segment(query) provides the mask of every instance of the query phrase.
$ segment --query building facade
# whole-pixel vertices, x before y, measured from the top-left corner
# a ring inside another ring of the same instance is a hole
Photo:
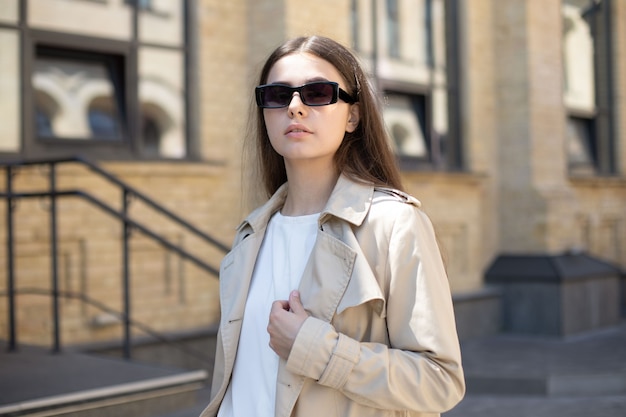
[[[495,262],[511,256],[522,259],[522,270],[538,258],[558,261],[582,254],[617,271],[626,265],[626,3],[616,0],[471,0],[187,0],[4,0],[0,5],[0,162],[13,167],[1,173],[3,193],[1,238],[12,246],[0,258],[0,339],[13,331],[19,343],[48,344],[56,337],[65,345],[121,339],[126,307],[133,321],[167,335],[213,330],[219,318],[218,283],[214,274],[189,260],[190,254],[217,268],[224,253],[136,196],[140,193],[227,247],[246,212],[241,184],[241,147],[258,71],[269,51],[289,37],[316,34],[330,36],[354,49],[367,68],[379,92],[407,190],[421,200],[436,229],[446,261],[462,338],[502,330],[504,290],[485,279]],[[618,271],[616,281],[601,290],[593,301],[624,307],[624,282]],[[133,189],[125,191],[72,156],[81,155]],[[37,193],[52,189],[57,190],[87,190],[91,199],[75,193],[55,199]],[[137,223],[127,223],[93,202],[94,198]],[[133,338],[146,334],[141,327],[132,327]],[[53,315],[61,322],[55,337]],[[55,308],[51,292],[61,295]],[[15,161],[42,162],[27,165]]]

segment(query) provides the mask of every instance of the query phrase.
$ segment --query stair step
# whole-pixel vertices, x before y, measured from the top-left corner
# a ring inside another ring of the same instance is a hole
[[[488,376],[480,376],[472,375],[466,376],[467,394],[516,395],[537,395],[558,397],[563,396],[571,396],[626,395],[626,372],[617,372],[613,374],[552,375],[540,377]]]
[[[559,397],[626,395],[626,322],[620,325],[578,336],[566,338],[555,338],[502,334],[490,337],[462,342],[465,375],[468,394],[515,395],[535,395]]]
[[[189,408],[197,404],[196,394],[204,385],[208,376],[205,370],[187,370],[143,364],[130,361],[75,353],[52,354],[42,349],[20,346],[20,351],[13,353],[1,352],[0,358],[0,416],[25,416],[102,417],[114,415],[118,417],[147,417]]]

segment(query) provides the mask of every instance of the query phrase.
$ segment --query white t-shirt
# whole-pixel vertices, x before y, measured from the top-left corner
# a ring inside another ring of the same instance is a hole
[[[268,321],[272,303],[276,300],[288,300],[291,291],[298,288],[302,274],[316,238],[319,214],[291,217],[282,216],[278,211],[271,219],[258,255],[247,299],[238,349],[231,381],[219,410],[218,417],[273,417],[275,409],[276,381],[279,361],[279,357],[269,346]]]

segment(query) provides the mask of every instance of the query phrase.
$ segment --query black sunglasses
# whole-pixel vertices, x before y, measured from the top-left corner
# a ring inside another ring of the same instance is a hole
[[[298,92],[301,100],[306,106],[323,106],[335,103],[340,99],[349,104],[355,103],[357,100],[345,91],[339,87],[338,83],[327,81],[315,81],[298,87],[294,87],[283,84],[268,84],[255,87],[256,100],[258,107],[265,108],[281,108],[289,106],[294,92]]]

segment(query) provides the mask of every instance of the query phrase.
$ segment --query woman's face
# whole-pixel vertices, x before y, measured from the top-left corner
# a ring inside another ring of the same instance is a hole
[[[341,100],[327,106],[307,106],[301,101],[299,93],[295,92],[288,107],[263,110],[267,132],[271,143],[276,152],[283,156],[287,167],[313,163],[320,167],[333,163],[333,157],[340,145],[346,132],[352,132],[357,127],[359,118],[358,104],[349,104]],[[347,90],[345,82],[336,68],[327,61],[308,53],[295,53],[282,58],[275,63],[268,75],[267,84],[277,83],[298,86],[314,81],[336,81],[342,89]]]

